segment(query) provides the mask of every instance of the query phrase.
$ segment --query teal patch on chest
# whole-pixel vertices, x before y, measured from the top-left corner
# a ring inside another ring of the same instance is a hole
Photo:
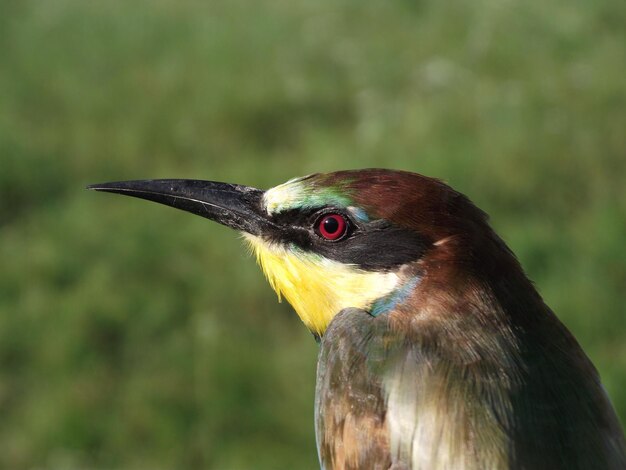
[[[419,282],[420,278],[419,276],[414,276],[406,281],[399,287],[385,296],[378,299],[374,302],[371,308],[370,314],[375,317],[381,314],[387,313],[393,310],[398,305],[404,302]]]

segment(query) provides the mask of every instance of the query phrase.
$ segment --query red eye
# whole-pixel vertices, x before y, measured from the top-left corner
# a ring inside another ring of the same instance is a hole
[[[316,224],[317,230],[322,237],[328,240],[336,240],[342,237],[347,232],[347,221],[342,215],[336,214],[326,214],[319,218]]]

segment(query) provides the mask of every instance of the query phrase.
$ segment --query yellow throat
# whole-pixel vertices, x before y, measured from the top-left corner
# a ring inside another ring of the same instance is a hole
[[[256,236],[244,234],[271,286],[276,292],[280,301],[282,295],[290,303],[306,326],[314,333],[322,335],[332,319],[340,310],[350,307],[368,309],[374,301],[390,293],[397,286],[399,279],[398,275],[392,272],[382,273],[364,271],[353,265],[340,263],[321,256],[278,244],[269,243]]]

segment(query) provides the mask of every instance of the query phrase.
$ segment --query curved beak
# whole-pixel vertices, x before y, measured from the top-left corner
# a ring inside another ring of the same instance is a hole
[[[163,179],[161,180],[139,180],[107,183],[88,185],[87,189],[106,192],[116,193],[152,201],[176,208],[207,218],[229,227],[255,235],[262,235],[275,227],[264,210],[262,204],[263,191],[255,188],[239,185],[210,181],[179,179]]]

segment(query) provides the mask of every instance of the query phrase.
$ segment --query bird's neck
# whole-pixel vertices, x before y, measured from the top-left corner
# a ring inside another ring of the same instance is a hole
[[[389,375],[385,386],[389,397],[389,420],[392,441],[403,443],[405,416],[413,410],[416,426],[413,447],[399,450],[415,455],[413,449],[435,449],[422,454],[434,461],[450,462],[447,468],[503,468],[513,461],[520,461],[520,468],[595,468],[594,458],[602,463],[599,467],[608,468],[606,459],[623,458],[624,440],[612,408],[600,384],[597,372],[572,335],[545,304],[504,244],[487,253],[479,253],[483,263],[442,257],[424,266],[424,276],[406,301],[389,314],[390,329],[404,334],[404,344],[411,344],[412,356],[399,366],[402,373]],[[473,453],[482,464],[476,467],[462,466],[463,458]],[[409,375],[420,376],[419,393],[410,391]],[[412,397],[420,402],[417,406],[405,397]],[[425,459],[423,468],[437,468],[429,465]]]

